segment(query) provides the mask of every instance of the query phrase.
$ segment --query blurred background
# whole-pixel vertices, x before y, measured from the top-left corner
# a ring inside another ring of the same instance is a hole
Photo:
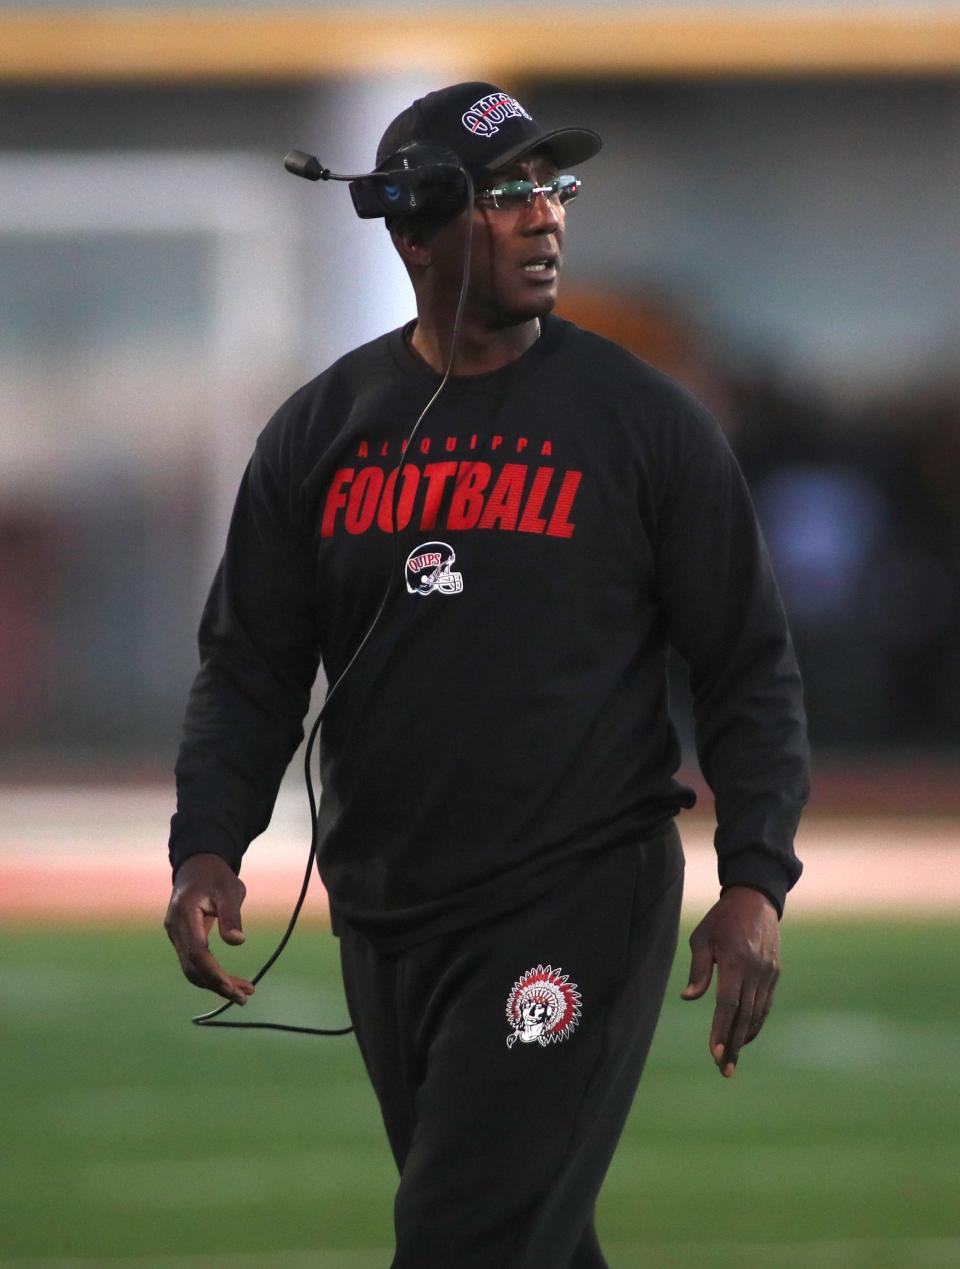
[[[356,220],[345,189],[292,180],[281,167],[288,148],[312,151],[337,172],[368,169],[384,124],[421,92],[462,79],[489,79],[516,94],[539,120],[594,126],[606,140],[570,217],[562,313],[619,341],[684,382],[717,414],[745,470],[768,539],[804,671],[815,759],[814,797],[798,846],[808,870],[788,909],[797,916],[795,986],[782,988],[784,1029],[755,1059],[759,1082],[721,1098],[705,1059],[706,1016],[663,1021],[660,1127],[639,1108],[603,1211],[621,1265],[960,1265],[957,1045],[960,855],[960,4],[833,5],[520,2],[508,7],[359,0],[352,8],[218,2],[203,6],[0,4],[0,917],[0,1000],[20,1022],[4,1040],[9,1138],[30,1145],[11,1157],[0,1264],[191,1264],[220,1250],[249,1265],[385,1265],[389,1239],[390,1165],[356,1058],[192,1032],[180,1024],[195,1003],[156,931],[169,885],[164,856],[181,714],[196,664],[195,632],[240,476],[257,434],[279,403],[338,355],[413,316],[412,293],[381,225]],[[251,910],[269,924],[294,894],[310,832],[298,758],[293,761],[272,827],[250,861]],[[183,1141],[224,1067],[289,1137],[268,1146],[254,1118],[222,1158]],[[335,950],[306,950],[271,998],[273,1010],[339,1011]],[[687,818],[689,920],[716,896],[707,791]],[[306,1116],[326,1143],[305,1129],[301,1101],[329,1066],[341,1090]],[[698,786],[682,665],[673,683],[691,778]],[[690,1175],[702,1132],[717,1142],[713,1168]],[[212,1171],[223,1232],[205,1223]],[[681,1208],[691,1186],[702,1186],[701,1220]],[[724,1131],[743,1148],[731,1168]],[[280,1102],[275,1070],[292,1072]],[[73,1058],[61,1051],[72,1018]]]

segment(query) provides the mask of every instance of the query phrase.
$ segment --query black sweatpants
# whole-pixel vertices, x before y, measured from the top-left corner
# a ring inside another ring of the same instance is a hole
[[[562,886],[503,917],[388,955],[353,929],[341,931],[341,955],[349,1008],[401,1177],[395,1205],[396,1252],[391,1269],[601,1269],[605,1265],[592,1220],[595,1201],[623,1128],[651,1042],[676,948],[684,856],[673,821],[646,842],[619,847],[585,858]]]

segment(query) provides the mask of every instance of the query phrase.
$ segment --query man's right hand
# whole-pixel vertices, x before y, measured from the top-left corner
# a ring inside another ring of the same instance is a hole
[[[208,936],[216,919],[221,937],[228,945],[240,945],[245,939],[241,924],[240,910],[247,890],[222,857],[212,854],[197,854],[186,859],[178,869],[164,923],[167,934],[177,953],[184,975],[193,985],[208,989],[241,1006],[256,989],[250,981],[225,973],[209,949]]]

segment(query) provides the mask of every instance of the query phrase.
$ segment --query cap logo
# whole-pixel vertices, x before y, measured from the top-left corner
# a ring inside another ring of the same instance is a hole
[[[502,92],[497,92],[483,97],[474,103],[462,116],[462,123],[467,130],[474,135],[490,138],[499,132],[499,125],[508,119],[521,117],[531,121],[531,116],[516,99]]]

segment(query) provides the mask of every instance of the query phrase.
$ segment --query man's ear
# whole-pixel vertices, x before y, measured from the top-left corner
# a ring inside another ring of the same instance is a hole
[[[429,244],[422,241],[415,227],[400,225],[392,226],[389,232],[395,248],[406,266],[421,269],[427,267],[432,263],[433,253]]]

